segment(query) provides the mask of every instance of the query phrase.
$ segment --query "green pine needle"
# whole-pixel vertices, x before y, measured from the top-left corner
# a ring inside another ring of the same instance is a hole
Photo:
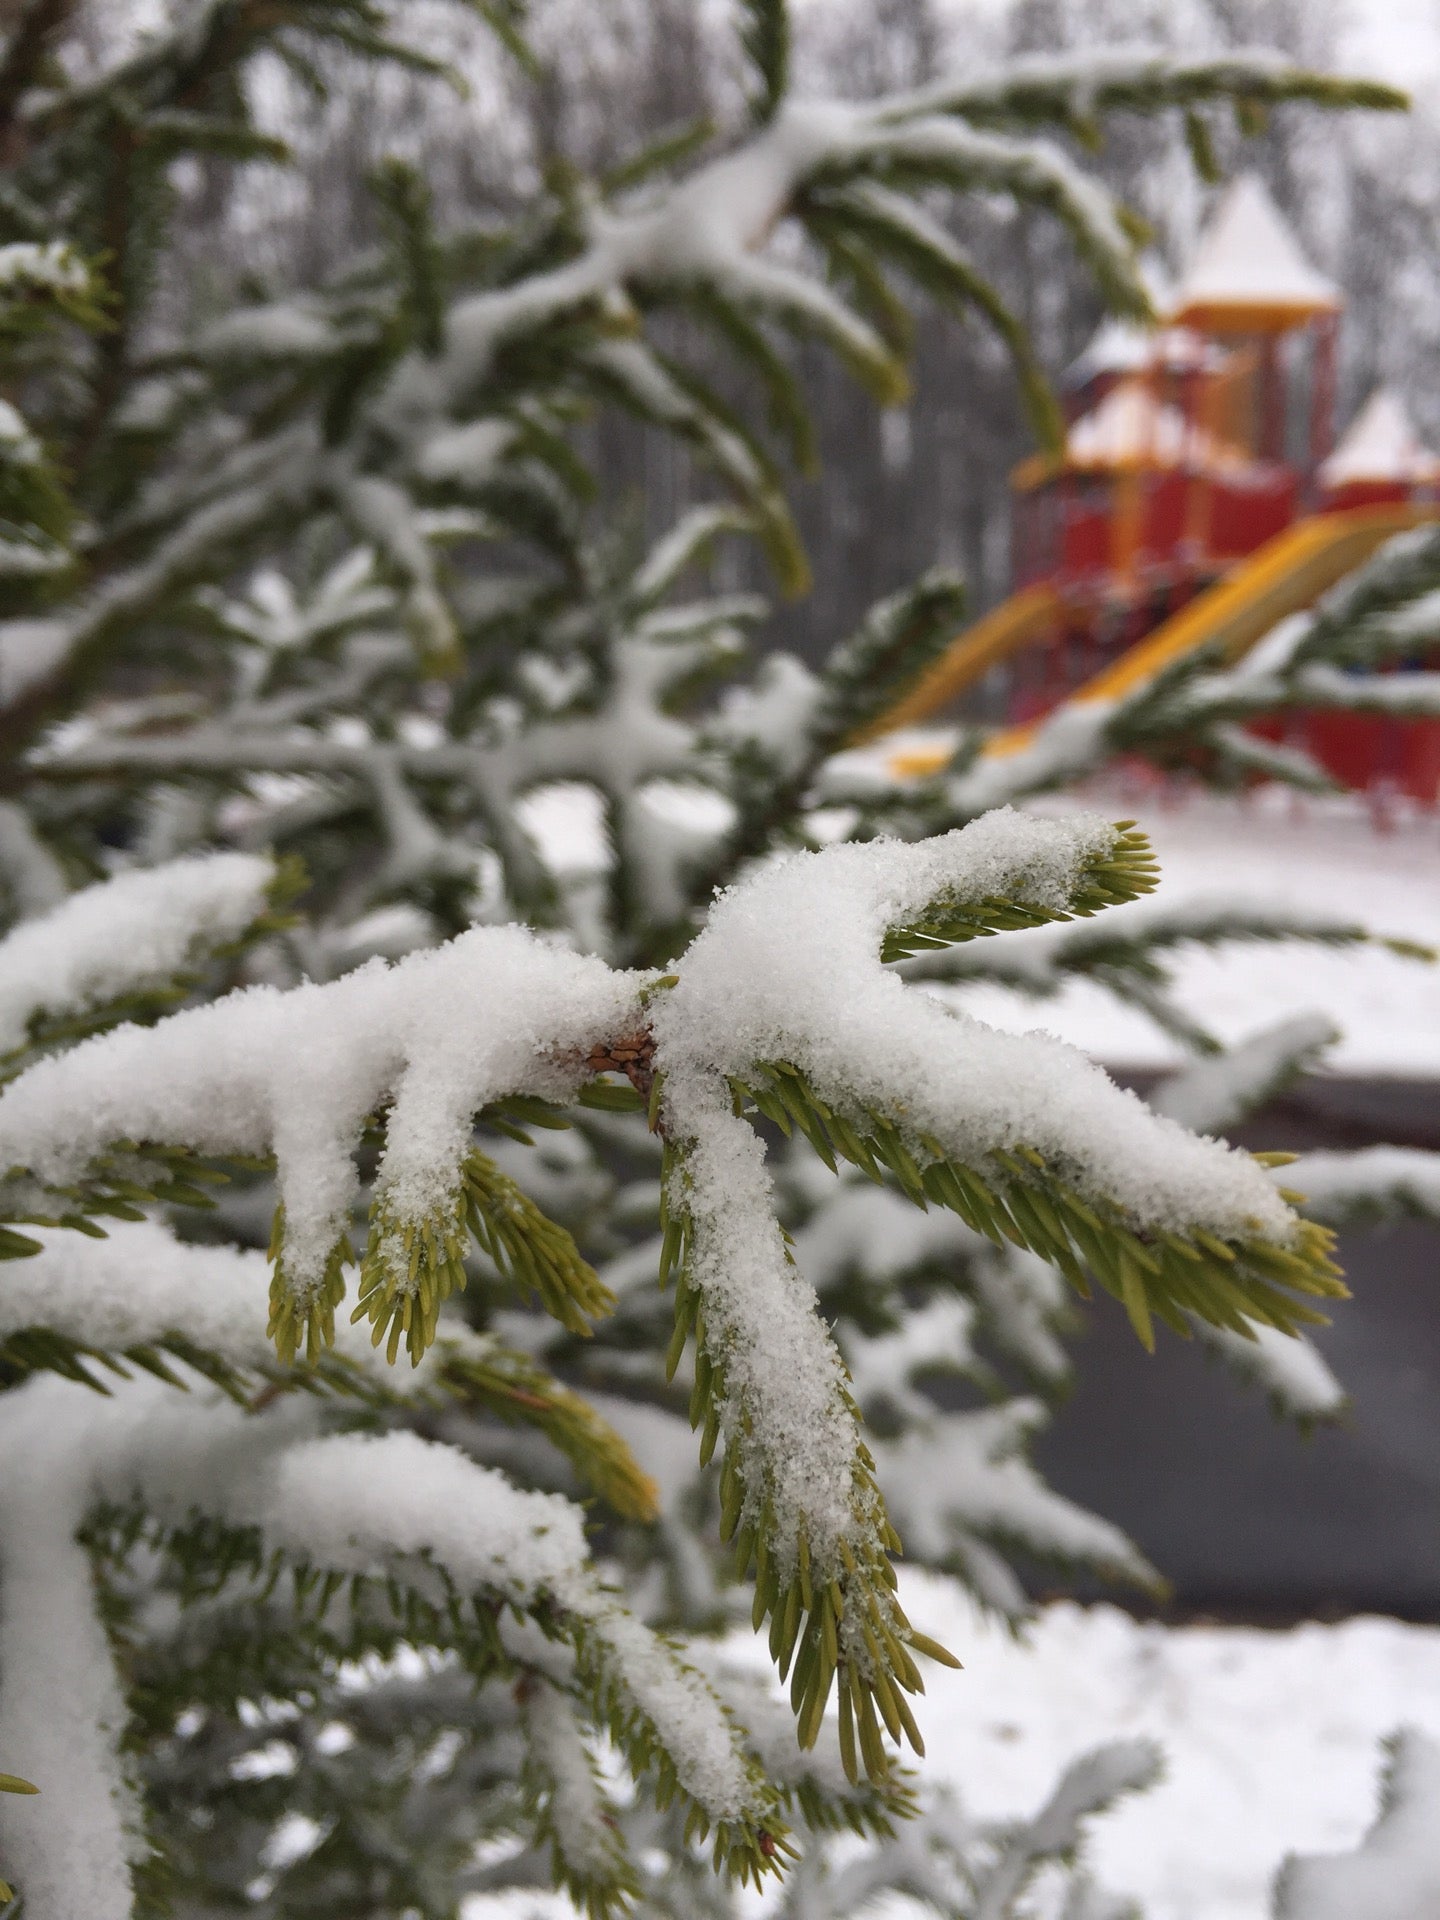
[[[580,1255],[569,1232],[550,1220],[522,1190],[477,1149],[468,1154],[461,1168],[452,1210],[446,1215],[416,1222],[397,1218],[383,1194],[374,1202],[352,1321],[370,1320],[374,1345],[386,1342],[386,1358],[393,1363],[403,1342],[413,1364],[417,1364],[435,1338],[443,1302],[466,1287],[465,1261],[471,1236],[502,1275],[538,1295],[545,1310],[575,1335],[589,1336],[592,1319],[614,1310],[614,1297]]]
[[[775,117],[788,86],[791,45],[791,34],[787,0],[740,0],[742,19],[739,38],[753,70],[755,84],[750,101],[752,117],[757,124],[763,124]]]
[[[887,962],[1001,932],[1027,929],[1061,921],[1090,917],[1107,907],[1127,903],[1155,890],[1160,873],[1147,837],[1129,821],[1116,823],[1116,839],[1107,856],[1089,863],[1064,909],[1006,899],[937,901],[920,920],[888,930],[880,956]]]
[[[886,1516],[871,1454],[862,1442],[857,1451],[852,1499],[856,1525],[853,1541],[839,1544],[843,1564],[823,1577],[811,1565],[808,1537],[800,1531],[794,1566],[783,1572],[774,1550],[776,1518],[765,1488],[749,1485],[737,1450],[726,1449],[720,1470],[721,1538],[733,1546],[737,1577],[754,1576],[753,1624],[757,1630],[769,1619],[769,1649],[782,1679],[789,1677],[800,1747],[814,1747],[833,1690],[840,1688],[842,1754],[852,1787],[863,1773],[872,1786],[889,1795],[894,1786],[894,1763],[880,1734],[881,1725],[897,1744],[903,1739],[923,1755],[923,1742],[905,1696],[924,1690],[910,1647],[955,1665],[952,1655],[915,1634],[899,1604],[891,1555],[900,1553],[900,1542]],[[726,1388],[725,1363],[706,1343],[702,1297],[689,1270],[691,1231],[683,1206],[683,1156],[667,1144],[663,1183],[661,1284],[675,1282],[675,1327],[666,1367],[672,1378],[689,1339],[697,1346],[689,1421],[700,1430],[700,1462],[707,1465],[717,1447]],[[858,1423],[859,1409],[847,1392],[846,1408]],[[858,1760],[852,1725],[860,1728]]]

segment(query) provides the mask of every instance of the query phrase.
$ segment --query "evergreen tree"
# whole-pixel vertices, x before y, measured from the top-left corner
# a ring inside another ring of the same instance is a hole
[[[456,227],[399,157],[371,176],[377,243],[324,283],[191,310],[169,245],[179,170],[284,163],[255,106],[278,72],[319,97],[376,62],[446,77],[380,0],[193,0],[136,45],[107,46],[63,0],[28,0],[0,54],[3,541],[0,545],[0,868],[12,930],[0,945],[3,1442],[0,1549],[0,1853],[30,1920],[150,1914],[452,1915],[468,1891],[558,1884],[587,1912],[729,1913],[733,1884],[780,1876],[789,1913],[840,1916],[892,1885],[954,1913],[1013,1914],[1047,1862],[1071,1876],[1071,1915],[1115,1912],[1074,1862],[1086,1818],[1154,1774],[1148,1748],[1104,1748],[1072,1770],[1033,1821],[995,1831],[918,1792],[893,1750],[922,1747],[922,1660],[952,1658],[909,1625],[895,1591],[898,1538],[1010,1614],[1026,1603],[1009,1549],[1147,1584],[1157,1577],[1123,1535],[1046,1490],[1023,1451],[1066,1367],[1067,1292],[1112,1294],[1148,1345],[1156,1322],[1215,1341],[1304,1419],[1334,1413],[1340,1393],[1300,1331],[1342,1289],[1325,1227],[1255,1160],[1177,1123],[1212,1132],[1318,1047],[1313,1025],[1180,1076],[1149,1109],[1057,1043],[995,1035],[906,981],[1011,964],[1016,935],[1052,928],[1029,977],[1088,973],[1183,1030],[1163,991],[1165,952],[1195,938],[1364,938],[1355,927],[1107,917],[1156,885],[1147,841],[1132,824],[986,810],[1127,751],[1247,775],[1261,763],[1236,721],[1301,700],[1394,701],[1382,664],[1414,643],[1440,544],[1416,535],[1242,673],[1203,663],[993,773],[973,759],[916,788],[840,755],[916,679],[960,617],[960,582],[935,573],[871,610],[816,675],[782,654],[736,685],[759,601],[714,590],[706,559],[723,542],[758,540],[787,591],[806,578],[779,462],[811,442],[785,336],[816,338],[884,402],[904,392],[902,276],[999,331],[1045,433],[1055,413],[1022,328],[929,210],[934,194],[986,193],[1057,218],[1114,306],[1144,312],[1131,222],[1077,158],[1106,114],[1396,103],[1260,54],[1199,63],[1132,54],[1019,66],[857,104],[793,98],[780,0],[741,8],[748,126],[668,138],[596,180],[555,165],[510,225]],[[715,498],[647,547],[606,499],[586,423],[614,408],[687,445],[715,477]],[[741,1609],[767,1635],[790,1705],[718,1665],[706,1636]],[[1429,1166],[1318,1168],[1331,1210],[1390,1194],[1432,1205]],[[722,344],[757,404],[735,406],[676,349],[676,317]],[[990,1396],[981,1411],[943,1413],[922,1388],[937,1359]],[[1326,1913],[1326,1870],[1300,1862],[1286,1881],[1287,1914]],[[519,9],[477,8],[522,69]],[[868,1847],[837,1865],[824,1836],[845,1827]],[[1396,1753],[1396,1794],[1428,1761]]]

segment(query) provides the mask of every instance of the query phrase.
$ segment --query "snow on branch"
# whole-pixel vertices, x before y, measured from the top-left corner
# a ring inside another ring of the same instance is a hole
[[[1119,1528],[1048,1489],[1024,1456],[1028,1441],[1049,1416],[1039,1400],[1020,1398],[964,1414],[932,1415],[892,1440],[875,1440],[872,1448],[894,1521],[909,1550],[926,1564],[956,1569],[986,1605],[1013,1619],[1029,1612],[1029,1601],[1019,1581],[1000,1557],[1001,1550],[1017,1550],[1053,1565],[1087,1569],[1154,1594],[1164,1590],[1164,1580]]]
[[[851,845],[777,861],[723,895],[653,1007],[653,1109],[667,1138],[665,1273],[678,1277],[672,1368],[692,1333],[698,1350],[691,1421],[702,1426],[702,1461],[723,1437],[722,1528],[743,1567],[757,1560],[756,1621],[771,1615],[771,1651],[791,1680],[803,1745],[813,1741],[838,1670],[842,1739],[855,1765],[855,1714],[868,1772],[884,1773],[876,1706],[894,1738],[907,1731],[905,1623],[890,1593],[887,1554],[897,1543],[876,1491],[872,1458],[856,1434],[850,1385],[775,1215],[762,1144],[743,1116],[748,1103],[788,1131],[796,1126],[829,1164],[844,1156],[878,1179],[883,1164],[915,1203],[951,1206],[971,1228],[1053,1259],[1084,1292],[1086,1265],[1124,1305],[1147,1343],[1152,1309],[1185,1333],[1187,1310],[1238,1328],[1256,1319],[1290,1330],[1312,1310],[1281,1290],[1324,1295],[1339,1290],[1324,1230],[1296,1218],[1252,1160],[1157,1117],[1082,1057],[1050,1039],[1001,1035],[906,988],[882,960],[949,942],[1094,911],[1148,890],[1155,882],[1144,839],[1090,817],[1061,822],[1003,813],[927,843]]]
[[[1306,1211],[1333,1227],[1388,1218],[1416,1217],[1440,1220],[1440,1153],[1383,1145],[1346,1152],[1315,1151],[1303,1154],[1285,1172],[1285,1181],[1304,1193]]]
[[[0,941],[0,1055],[21,1049],[41,1020],[88,1015],[138,996],[169,992],[202,956],[233,945],[258,927],[274,904],[279,873],[269,857],[232,853],[189,857],[155,868],[127,873],[76,893],[45,915],[26,921]]]
[[[551,1227],[471,1145],[472,1118],[486,1103],[516,1094],[568,1100],[583,1080],[588,1049],[636,1020],[643,975],[612,973],[601,961],[565,952],[520,929],[474,929],[438,951],[414,954],[391,968],[377,961],[336,982],[284,992],[257,987],[170,1018],[154,1029],[122,1028],[34,1066],[0,1094],[0,1166],[21,1167],[50,1187],[67,1187],[118,1141],[156,1142],[220,1156],[275,1157],[281,1204],[271,1327],[284,1359],[304,1340],[313,1356],[329,1341],[343,1284],[350,1213],[361,1187],[354,1159],[371,1116],[389,1105],[364,1285],[376,1338],[403,1332],[413,1359],[432,1339],[441,1300],[463,1277],[455,1241],[473,1222],[503,1261],[509,1249],[522,1279],[580,1328],[608,1299],[559,1228]]]
[[[592,1898],[602,1912],[618,1890],[633,1897],[639,1887],[619,1836],[616,1815],[603,1789],[573,1702],[564,1690],[546,1679],[531,1676],[521,1683],[520,1719],[527,1751],[521,1786],[535,1813],[537,1837],[551,1845],[555,1881],[573,1891],[587,1908]]]
[[[678,1277],[672,1370],[691,1336],[697,1345],[691,1423],[702,1427],[702,1464],[724,1436],[723,1529],[743,1567],[757,1564],[755,1619],[771,1616],[771,1652],[788,1674],[803,1745],[813,1744],[838,1674],[846,1767],[888,1777],[880,1727],[921,1744],[905,1695],[921,1686],[910,1648],[928,1651],[893,1599],[895,1533],[885,1513],[843,1365],[775,1215],[771,1178],[747,1107],[801,1130],[829,1165],[842,1156],[878,1180],[886,1167],[911,1201],[951,1208],[971,1230],[1051,1259],[1083,1293],[1088,1269],[1123,1305],[1148,1344],[1153,1312],[1184,1333],[1193,1314],[1243,1332],[1253,1321],[1289,1330],[1314,1314],[1304,1298],[1340,1292],[1324,1229],[1298,1219],[1251,1158],[1184,1133],[1059,1042],[998,1034],[907,987],[884,963],[917,951],[1096,912],[1149,891],[1156,875],[1144,837],[1089,816],[1063,821],[1003,813],[927,843],[850,845],[765,866],[716,901],[708,924],[667,978],[615,971],[514,928],[471,930],[441,949],[287,993],[255,988],[144,1029],[120,1029],[39,1063],[0,1092],[0,1163],[58,1196],[14,1217],[73,1217],[91,1169],[162,1146],[213,1156],[274,1156],[280,1195],[270,1329],[287,1360],[304,1334],[312,1359],[334,1334],[362,1143],[384,1129],[355,1316],[418,1362],[434,1338],[444,1298],[463,1284],[470,1237],[576,1333],[613,1300],[568,1239],[473,1143],[473,1123],[489,1108],[543,1124],[597,1072],[628,1074],[665,1141],[663,1276]]]
[[[5,1446],[49,1471],[13,1477],[0,1508],[29,1538],[36,1578],[12,1588],[9,1525],[0,1696],[8,1737],[36,1773],[42,1792],[27,1823],[0,1810],[0,1836],[40,1920],[64,1920],[79,1912],[116,1920],[129,1915],[130,1862],[137,1858],[116,1742],[123,1724],[109,1652],[96,1614],[89,1564],[72,1538],[96,1501],[124,1509],[138,1498],[164,1525],[185,1526],[199,1514],[254,1535],[257,1567],[273,1556],[335,1582],[397,1581],[444,1608],[453,1598],[514,1609],[575,1650],[577,1681],[589,1715],[615,1737],[637,1775],[654,1763],[661,1791],[683,1795],[700,1835],[714,1828],[716,1863],[758,1880],[784,1842],[774,1795],[743,1746],[743,1735],[702,1678],[620,1606],[589,1566],[580,1511],[556,1495],[521,1491],[455,1449],[403,1432],[316,1435],[311,1411],[291,1409],[257,1421],[231,1405],[175,1396],[157,1383],[133,1384],[77,1410],[71,1390],[59,1381],[33,1381],[6,1396],[0,1426]],[[49,1629],[39,1616],[47,1593]]]
[[[1275,1920],[1359,1920],[1412,1920],[1440,1910],[1440,1742],[1415,1729],[1401,1729],[1386,1742],[1387,1756],[1382,1776],[1379,1815],[1357,1851],[1342,1855],[1290,1857],[1277,1876],[1274,1898]]]
[[[1276,1412],[1296,1421],[1303,1430],[1317,1422],[1340,1420],[1349,1404],[1345,1390],[1313,1342],[1303,1335],[1286,1336],[1270,1326],[1253,1326],[1245,1336],[1230,1328],[1213,1326],[1194,1316],[1191,1322],[1198,1337],[1224,1360],[1233,1372],[1263,1389]]]
[[[33,1256],[8,1266],[0,1299],[0,1359],[19,1376],[47,1369],[103,1393],[137,1368],[184,1388],[199,1374],[242,1404],[298,1382],[276,1366],[273,1344],[265,1335],[270,1266],[259,1251],[181,1241],[154,1220],[115,1225],[103,1239],[64,1229],[39,1230]],[[589,1403],[567,1389],[538,1362],[458,1323],[450,1324],[403,1386],[373,1345],[368,1327],[342,1323],[336,1330],[335,1350],[302,1384],[372,1404],[455,1408],[537,1428],[569,1459],[579,1478],[622,1516],[644,1520],[655,1514],[655,1489],[625,1443]]]
[[[1327,1016],[1302,1013],[1264,1028],[1228,1049],[1193,1062],[1168,1077],[1148,1094],[1148,1105],[1198,1134],[1221,1135],[1307,1070],[1341,1037]]]
[[[1151,112],[1215,101],[1248,101],[1264,105],[1297,98],[1332,107],[1352,106],[1384,111],[1404,110],[1410,102],[1402,91],[1369,79],[1350,79],[1297,68],[1285,55],[1266,49],[1237,49],[1213,56],[1181,58],[1142,46],[1107,46],[1078,53],[1025,55],[971,77],[938,80],[894,101],[892,111],[949,111],[980,124],[1019,125],[1054,124],[1087,134],[1100,114],[1117,111]]]
[[[1074,975],[1096,979],[1123,996],[1129,979],[1155,986],[1167,984],[1163,958],[1175,950],[1189,946],[1215,947],[1233,942],[1299,941],[1334,947],[1376,943],[1403,957],[1430,961],[1432,950],[1406,939],[1375,934],[1352,920],[1318,909],[1284,904],[1276,906],[1216,892],[1171,904],[1155,898],[1135,902],[1120,915],[1030,932],[1023,940],[998,940],[920,953],[900,963],[905,979],[954,984],[973,979],[997,980],[1019,991],[1043,996],[1059,992]]]
[[[1126,1795],[1147,1790],[1160,1777],[1161,1755],[1152,1742],[1139,1740],[1113,1743],[1080,1756],[1067,1770],[1046,1803],[1029,1820],[981,1821],[967,1814],[951,1791],[937,1793],[891,1834],[837,1862],[819,1847],[808,1852],[789,1886],[786,1912],[796,1920],[860,1920],[886,1894],[904,1895],[938,1913],[972,1915],[974,1920],[1017,1920],[1035,1910],[1027,1898],[1038,1875],[1047,1874],[1046,1893],[1063,1894],[1066,1920],[1133,1920],[1134,1908],[1101,1892],[1082,1864],[1087,1824]]]

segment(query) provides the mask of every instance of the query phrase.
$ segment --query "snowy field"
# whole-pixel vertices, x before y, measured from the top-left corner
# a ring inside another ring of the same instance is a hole
[[[1375,1817],[1380,1738],[1405,1723],[1440,1736],[1440,1629],[1368,1617],[1277,1632],[1231,1627],[1164,1628],[1136,1622],[1115,1608],[1057,1604],[1043,1612],[1024,1644],[977,1616],[967,1597],[949,1581],[911,1573],[902,1578],[902,1599],[915,1625],[949,1645],[966,1664],[963,1672],[934,1671],[922,1709],[929,1776],[953,1781],[967,1807],[982,1818],[1032,1812],[1042,1803],[1061,1767],[1102,1740],[1150,1735],[1167,1751],[1167,1775],[1152,1792],[1122,1804],[1096,1824],[1090,1860],[1106,1887],[1139,1900],[1147,1920],[1265,1920],[1270,1882],[1283,1854],[1349,1850]]]

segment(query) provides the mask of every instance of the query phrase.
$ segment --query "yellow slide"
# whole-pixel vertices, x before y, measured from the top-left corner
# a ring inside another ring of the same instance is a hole
[[[1396,534],[1440,516],[1440,506],[1397,503],[1319,514],[1302,519],[1266,543],[1070,696],[1070,703],[1086,704],[1120,698],[1179,658],[1203,646],[1218,643],[1228,664],[1240,658],[1284,617],[1309,606]],[[961,637],[884,720],[880,732],[922,721],[995,662],[1040,636],[1059,601],[1050,589],[1040,587],[1015,596]],[[895,771],[914,777],[939,770],[948,758],[945,748],[914,747],[896,756]],[[1045,722],[1044,718],[1000,731],[985,744],[984,756],[1003,756],[1022,750]],[[1026,602],[1025,619],[1016,617]]]
[[[956,638],[903,699],[880,720],[856,738],[854,745],[892,730],[926,720],[982,676],[991,667],[1042,635],[1053,624],[1061,602],[1049,585],[1037,585],[1013,595]]]

